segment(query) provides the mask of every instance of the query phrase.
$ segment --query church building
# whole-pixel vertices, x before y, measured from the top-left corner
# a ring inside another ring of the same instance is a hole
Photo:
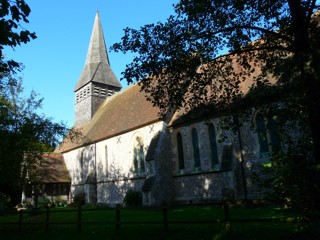
[[[254,116],[252,120],[256,122],[257,130],[253,130],[248,124],[240,128],[241,138],[226,130],[224,134],[229,135],[228,140],[223,142],[218,141],[222,130],[218,129],[219,118],[207,113],[191,114],[185,113],[181,110],[164,117],[159,116],[159,109],[146,99],[146,95],[137,83],[122,90],[121,84],[116,77],[111,68],[103,33],[98,13],[96,13],[90,42],[84,67],[80,77],[74,89],[75,97],[75,119],[74,128],[82,133],[76,141],[71,141],[66,138],[56,151],[62,154],[71,178],[71,198],[81,192],[85,193],[87,203],[106,204],[112,206],[122,203],[127,192],[131,190],[141,192],[144,205],[158,205],[177,202],[205,202],[220,201],[225,198],[240,199],[257,197],[255,186],[251,179],[250,174],[258,164],[268,161],[273,139],[270,132],[266,130],[264,120]],[[258,133],[265,134],[265,138],[259,138]]]

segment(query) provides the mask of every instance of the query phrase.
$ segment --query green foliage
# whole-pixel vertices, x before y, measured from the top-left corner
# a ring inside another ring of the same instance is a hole
[[[58,197],[53,200],[52,200],[47,197],[44,197],[39,201],[38,206],[40,208],[44,208],[48,207],[52,208],[57,207],[66,207],[68,202],[60,197]],[[79,197],[77,197],[78,199],[76,199],[77,203],[77,205],[79,201]]]
[[[124,202],[125,206],[132,207],[138,207],[142,205],[142,195],[140,191],[129,190],[126,194],[124,200]]]
[[[55,197],[54,203],[56,207],[66,207],[67,205],[67,201],[61,197],[57,197],[56,199]]]
[[[254,80],[246,85],[250,88],[258,87],[266,89],[272,81],[270,73],[280,78],[282,83],[290,84],[295,81],[301,81],[302,69],[299,69],[302,59],[299,52],[304,47],[310,57],[312,68],[319,57],[319,43],[315,41],[319,36],[319,30],[310,16],[319,8],[314,1],[232,1],[228,0],[216,1],[199,1],[181,0],[175,6],[176,15],[169,17],[165,23],[149,24],[137,29],[126,28],[121,42],[113,45],[112,50],[136,53],[135,57],[123,73],[124,77],[129,83],[133,81],[141,81],[142,88],[149,94],[149,98],[155,105],[159,106],[163,113],[169,110],[184,107],[201,107],[209,102],[214,103],[216,109],[225,109],[231,103],[242,98],[244,94],[241,90],[241,85],[249,76]],[[269,99],[279,99],[280,94],[274,95],[267,94]],[[284,57],[292,54],[297,56],[289,59]],[[289,93],[284,88],[282,94]],[[311,35],[308,39],[308,30]],[[152,81],[157,77],[157,82]],[[265,39],[258,42],[257,39]]]
[[[320,163],[320,99],[319,95],[320,85],[320,27],[319,1],[309,0],[254,1],[208,0],[203,1],[181,0],[175,6],[175,15],[169,17],[166,21],[143,26],[139,29],[126,28],[121,42],[112,46],[113,51],[132,52],[136,54],[131,64],[129,64],[123,73],[128,82],[138,81],[148,96],[148,100],[160,108],[162,114],[182,108],[187,112],[191,109],[189,116],[197,115],[203,111],[208,114],[213,113],[222,120],[220,128],[231,130],[236,133],[241,124],[241,120],[248,120],[248,115],[252,117],[253,111],[259,111],[264,118],[275,118],[282,133],[284,152],[280,155],[273,157],[274,173],[273,183],[279,194],[287,195],[294,207],[312,208],[316,207],[313,203],[320,185],[319,174],[316,170]],[[300,183],[286,184],[285,179],[296,172],[300,167],[305,174],[294,175]],[[290,134],[290,132],[303,133],[301,137]],[[283,203],[287,201],[285,195],[279,198]],[[304,194],[308,199],[301,198],[298,194]],[[307,193],[305,185],[310,186]],[[299,152],[292,151],[297,147]],[[225,140],[223,135],[221,141]]]
[[[0,213],[8,209],[10,204],[10,200],[8,196],[0,192]]]
[[[261,182],[267,187],[272,188],[272,191],[269,196],[269,200],[277,204],[280,204],[284,207],[300,213],[309,214],[316,210],[320,211],[319,200],[320,202],[320,189],[319,185],[320,179],[320,170],[314,159],[310,155],[310,151],[309,153],[304,149],[295,148],[287,151],[289,152],[276,154],[272,157],[271,166],[264,166],[264,170],[268,177]]]
[[[22,204],[20,203],[19,202],[18,207],[22,208],[31,209],[33,208],[33,206],[31,202],[23,202]]]
[[[80,192],[76,194],[75,194],[73,198],[73,204],[76,206],[84,205],[86,203],[85,199],[86,201],[86,196],[85,192]]]
[[[20,64],[12,60],[4,60],[3,51],[4,47],[8,46],[13,48],[23,43],[27,43],[31,40],[36,38],[35,32],[31,32],[23,28],[21,25],[21,22],[28,23],[28,17],[31,11],[31,10],[24,0],[17,0],[13,1],[5,0],[1,0],[0,7],[0,69],[0,74],[5,73],[15,72],[16,70],[20,70]]]
[[[44,197],[38,202],[38,206],[36,207],[43,208],[50,207],[52,206],[52,202],[49,198],[45,197]]]
[[[55,123],[50,119],[37,112],[41,106],[42,100],[36,93],[31,92],[30,96],[24,96],[21,79],[16,79],[10,76],[1,79],[4,85],[0,86],[0,134],[2,138],[0,142],[0,191],[10,195],[12,201],[16,202],[20,201],[12,196],[20,196],[20,190],[26,181],[33,181],[36,176],[34,174],[38,171],[34,171],[41,162],[43,153],[52,151],[57,145],[61,139],[66,133],[67,129],[63,123]]]

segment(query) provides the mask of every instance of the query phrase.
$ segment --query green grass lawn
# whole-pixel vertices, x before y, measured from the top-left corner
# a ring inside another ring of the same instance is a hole
[[[273,218],[285,217],[280,210],[270,208],[252,209],[244,209],[238,208],[230,210],[231,231],[227,232],[223,221],[224,217],[224,213],[223,208],[213,207],[177,207],[168,209],[168,217],[169,225],[167,231],[164,231],[162,208],[121,209],[121,225],[118,231],[114,223],[116,216],[114,209],[84,208],[82,215],[82,230],[80,234],[77,230],[77,214],[76,209],[65,208],[60,210],[50,209],[50,221],[48,233],[46,230],[46,216],[45,211],[41,211],[40,214],[24,214],[23,219],[24,225],[19,233],[17,225],[4,225],[0,224],[0,239],[13,239],[17,240],[34,239],[57,239],[61,240],[66,239],[133,239],[170,239],[174,240],[203,239],[214,240],[225,239],[255,239],[259,240],[272,239],[320,239],[319,222],[314,222],[312,228],[308,230],[299,229],[296,222],[292,221],[256,222],[249,222],[241,223],[236,220],[240,219]],[[0,217],[0,223],[18,223],[18,215],[5,215]],[[202,223],[181,224],[187,221],[202,221]],[[214,223],[203,223],[206,220],[212,221],[215,220],[221,220]],[[40,223],[35,225],[29,223]]]

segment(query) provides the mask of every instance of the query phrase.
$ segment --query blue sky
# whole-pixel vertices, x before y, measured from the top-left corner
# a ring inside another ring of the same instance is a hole
[[[108,48],[114,43],[120,41],[123,34],[123,29],[127,27],[137,28],[149,23],[155,23],[159,21],[165,21],[169,15],[174,13],[172,5],[179,0],[26,0],[32,11],[29,17],[29,24],[21,25],[28,30],[36,32],[38,38],[25,45],[18,47],[13,51],[8,48],[6,52],[7,58],[11,58],[24,64],[25,68],[20,75],[22,76],[26,93],[33,89],[44,98],[43,106],[41,112],[48,117],[52,117],[55,122],[64,121],[70,128],[74,123],[74,94],[73,90],[79,78],[84,65],[96,11],[98,10],[104,33],[106,43]],[[120,53],[108,52],[111,66],[119,81],[126,64],[130,62],[131,56]],[[126,86],[125,80],[123,80],[121,85]]]

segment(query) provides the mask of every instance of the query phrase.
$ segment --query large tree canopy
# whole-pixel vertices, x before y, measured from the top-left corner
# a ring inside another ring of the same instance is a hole
[[[126,52],[130,51],[137,53],[136,56],[123,73],[128,82],[141,81],[143,88],[152,92],[152,101],[164,110],[170,106],[179,107],[186,103],[196,107],[201,102],[224,100],[224,102],[243,94],[243,92],[238,90],[239,85],[251,75],[254,79],[252,86],[270,83],[270,73],[281,78],[281,82],[293,82],[307,73],[312,75],[313,80],[318,79],[319,69],[318,61],[319,57],[319,21],[313,14],[319,8],[314,1],[259,1],[253,0],[243,1],[182,0],[175,6],[176,16],[170,16],[166,22],[146,25],[139,30],[127,28],[121,42],[113,45],[113,50]],[[218,94],[207,94],[207,86],[211,86],[213,92]],[[187,90],[193,94],[188,98],[184,97]],[[158,78],[158,85],[151,81],[154,77]],[[311,82],[303,77],[302,81]],[[259,73],[254,71],[260,69]]]
[[[145,91],[150,94],[149,99],[164,112],[171,108],[176,109],[183,107],[196,107],[213,102],[218,110],[219,106],[224,109],[243,97],[247,94],[246,88],[257,93],[256,89],[263,88],[264,97],[256,98],[251,102],[253,106],[262,102],[271,102],[290,95],[304,97],[303,103],[308,115],[308,121],[311,128],[314,143],[320,150],[320,130],[317,121],[320,116],[318,107],[320,103],[318,92],[320,88],[320,67],[319,63],[320,55],[320,19],[320,14],[315,12],[320,8],[315,0],[262,1],[252,0],[242,1],[220,0],[181,0],[175,7],[176,15],[169,17],[165,23],[150,24],[144,26],[139,30],[127,28],[121,42],[113,45],[115,51],[132,52],[136,53],[132,63],[128,64],[123,74],[125,79],[129,82],[139,81]],[[265,94],[266,90],[275,86],[276,91],[271,91]]]
[[[121,42],[113,45],[113,50],[118,51],[136,53],[133,61],[127,65],[123,74],[129,83],[139,81],[145,91],[151,95],[147,97],[165,113],[171,109],[203,107],[212,102],[214,111],[230,111],[256,108],[260,106],[268,105],[270,110],[275,111],[287,121],[289,117],[296,126],[308,125],[304,130],[308,136],[301,139],[312,148],[300,147],[310,161],[306,163],[313,167],[313,171],[318,171],[312,181],[319,181],[320,152],[320,99],[319,95],[320,85],[320,24],[319,1],[313,0],[238,0],[181,0],[174,6],[176,14],[169,17],[165,23],[150,24],[143,26],[139,30],[126,28]],[[310,190],[319,193],[319,185],[310,184]],[[314,152],[312,162],[307,156],[310,151]]]
[[[7,72],[13,72],[20,68],[20,64],[11,59],[10,60],[6,60],[3,54],[3,50],[6,45],[13,48],[20,44],[29,42],[31,39],[35,39],[36,37],[35,33],[25,29],[21,25],[21,23],[28,23],[28,17],[31,11],[29,7],[24,0],[15,0],[11,1],[7,0],[0,0],[0,73]]]
[[[29,180],[37,176],[32,176],[33,170],[44,163],[43,157],[43,153],[53,151],[66,134],[68,130],[64,123],[56,123],[51,119],[38,112],[41,107],[42,101],[34,91],[28,96],[23,93],[22,80],[17,75],[17,71],[22,70],[22,64],[18,63],[11,59],[6,59],[3,54],[3,50],[5,46],[14,48],[23,43],[27,43],[36,37],[35,33],[26,30],[21,24],[28,23],[28,17],[31,11],[29,7],[24,0],[0,0],[0,134],[1,138],[0,145],[0,193],[4,193],[12,196],[11,201],[16,203],[21,195],[21,190],[26,180],[27,174]],[[80,133],[72,129],[68,133],[67,138],[72,140],[80,136]]]
[[[66,133],[67,129],[63,123],[55,123],[49,118],[37,112],[41,106],[42,100],[36,93],[32,92],[29,97],[25,97],[23,93],[22,81],[14,78],[10,77],[0,79],[4,84],[0,88],[0,134],[1,138],[0,145],[0,192],[11,195],[13,202],[18,201],[14,198],[19,196],[19,192],[24,183],[27,172],[33,172],[28,170],[28,167],[31,171],[35,167],[41,165],[43,152],[49,152],[53,151],[59,142]],[[29,179],[33,177],[29,175]]]

